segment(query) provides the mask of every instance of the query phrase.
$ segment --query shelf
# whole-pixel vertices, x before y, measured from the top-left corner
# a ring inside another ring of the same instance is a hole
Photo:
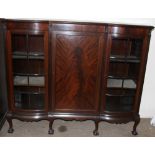
[[[133,76],[115,76],[109,75],[108,78],[111,79],[131,79],[136,80],[137,78]]]
[[[27,55],[13,55],[13,59],[27,59],[28,58]]]
[[[45,76],[45,74],[33,74],[21,73],[14,73],[14,76],[36,76],[34,77],[39,76]]]
[[[32,92],[28,91],[30,92],[26,91],[14,91],[15,94],[25,94],[29,95],[27,94],[32,95],[30,94],[34,95],[45,94],[45,92],[44,91],[36,92]]]
[[[130,96],[128,97],[132,96],[131,97],[135,95],[131,94],[106,94],[106,96],[111,97],[127,97]]]
[[[26,53],[28,52],[19,51],[15,51],[14,53],[13,51],[13,58],[16,59],[44,59],[44,53],[42,52],[30,52]]]
[[[37,59],[44,60],[44,55],[28,55],[28,59]]]
[[[140,59],[138,57],[134,56],[127,56],[115,55],[111,55],[110,58],[110,62],[121,62],[125,63],[123,62],[130,63],[140,63]]]

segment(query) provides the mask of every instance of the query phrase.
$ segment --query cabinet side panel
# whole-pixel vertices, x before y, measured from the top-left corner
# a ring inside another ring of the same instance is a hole
[[[139,78],[136,95],[135,103],[134,107],[134,111],[135,113],[139,113],[139,109],[140,107],[142,94],[144,81],[145,80],[145,76],[147,61],[149,48],[150,40],[151,35],[146,35],[143,40],[142,56],[141,61],[139,72]]]
[[[0,23],[0,127],[1,129],[1,125],[2,125],[4,116],[7,110],[7,92],[6,79],[6,75],[5,60],[5,25]]]

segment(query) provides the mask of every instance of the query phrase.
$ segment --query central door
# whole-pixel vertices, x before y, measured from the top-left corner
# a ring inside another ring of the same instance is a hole
[[[53,91],[52,100],[52,108],[54,112],[69,112],[67,113],[73,112],[94,113],[98,113],[99,109],[99,94],[101,75],[100,77],[101,71],[102,58],[103,48],[103,34],[99,33],[85,32],[61,31],[52,31],[52,93]]]

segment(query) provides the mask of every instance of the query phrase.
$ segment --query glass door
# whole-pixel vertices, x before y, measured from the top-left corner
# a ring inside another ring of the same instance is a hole
[[[13,72],[14,102],[15,109],[26,110],[45,110],[47,107],[47,88],[48,84],[47,83],[47,71],[48,73],[47,67],[45,62],[49,61],[47,59],[46,61],[47,55],[47,51],[45,47],[45,40],[47,36],[46,37],[44,33],[12,33],[11,37],[12,53],[12,63],[13,67],[12,72]]]
[[[130,112],[133,110],[134,100],[135,98],[138,79],[140,63],[141,59],[141,54],[143,41],[142,39],[114,37],[112,39],[110,55],[109,60],[109,66],[107,80],[106,97],[106,101],[105,110],[111,112]]]

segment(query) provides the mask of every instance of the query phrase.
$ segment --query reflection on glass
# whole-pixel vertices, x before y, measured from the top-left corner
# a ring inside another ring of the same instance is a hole
[[[19,109],[34,110],[41,110],[45,108],[45,88],[44,90],[45,84],[45,80],[44,59],[44,37],[43,35],[19,34],[13,34],[12,37],[12,46],[13,54],[12,52],[13,64],[14,85],[14,95],[15,107]]]
[[[131,112],[133,108],[133,104],[134,102],[137,85],[137,81],[139,73],[139,68],[141,56],[142,44],[143,41],[141,39],[123,38],[113,38],[112,41],[111,51],[110,60],[109,71],[107,79],[106,103],[105,110],[111,112]]]

